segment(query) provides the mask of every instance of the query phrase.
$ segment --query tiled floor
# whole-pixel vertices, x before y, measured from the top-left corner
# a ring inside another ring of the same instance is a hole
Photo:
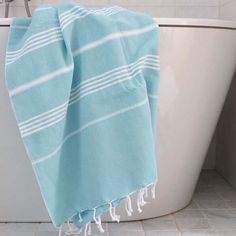
[[[208,236],[212,235],[216,236],[236,236],[236,191],[228,184],[214,171],[203,171],[196,189],[192,203],[186,208],[173,214],[158,218],[141,221],[125,223],[102,223],[105,230],[104,236]],[[47,223],[0,223],[0,236],[57,236],[58,234],[51,224]],[[92,236],[98,236],[99,234],[95,225],[92,225]]]

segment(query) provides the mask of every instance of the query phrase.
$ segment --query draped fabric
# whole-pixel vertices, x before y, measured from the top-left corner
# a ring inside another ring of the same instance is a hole
[[[138,191],[137,207],[140,212],[149,186],[154,186],[157,181],[157,176],[155,150],[155,132],[157,96],[160,68],[158,50],[159,31],[157,25],[151,17],[137,12],[132,12],[117,6],[113,6],[102,8],[86,8],[74,3],[68,3],[57,6],[42,6],[36,10],[32,18],[14,18],[10,29],[6,59],[6,84],[21,136],[29,158],[31,162],[46,206],[53,223],[56,227],[60,227],[65,221],[72,220],[77,227],[88,230],[90,222],[94,220],[102,232],[100,216],[106,212],[110,212],[111,220],[119,221],[119,217],[114,209],[123,199],[128,216],[132,214],[130,195]]]

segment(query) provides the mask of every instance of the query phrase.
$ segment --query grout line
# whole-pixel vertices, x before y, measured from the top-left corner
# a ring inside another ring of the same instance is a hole
[[[226,1],[226,2],[222,4],[220,2],[220,5],[221,7],[231,3],[235,0],[230,0]]]
[[[179,236],[183,235],[182,234],[180,229],[176,221],[176,216],[175,218],[174,214],[171,214],[171,217],[174,222],[179,234]]]
[[[146,230],[145,232],[143,225],[142,220],[139,221],[141,225],[142,231],[144,234],[144,236],[148,236],[146,234]]]

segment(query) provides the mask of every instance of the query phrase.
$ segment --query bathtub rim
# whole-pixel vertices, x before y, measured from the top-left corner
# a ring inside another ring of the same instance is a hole
[[[159,27],[178,27],[189,28],[187,27],[194,28],[212,28],[225,29],[229,29],[236,30],[236,21],[223,20],[219,19],[214,19],[194,18],[155,18],[156,17],[153,18]],[[9,27],[11,23],[13,18],[0,18],[0,27]]]

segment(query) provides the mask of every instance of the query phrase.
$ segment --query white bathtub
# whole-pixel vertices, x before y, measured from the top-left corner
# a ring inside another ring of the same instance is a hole
[[[159,183],[157,187],[157,197],[155,201],[150,199],[151,203],[145,206],[142,214],[135,212],[132,217],[127,217],[122,206],[118,210],[122,216],[122,220],[136,220],[164,215],[178,210],[186,206],[190,201],[214,130],[224,102],[236,65],[236,23],[216,20],[192,19],[163,19],[156,19],[161,29],[160,51],[161,65],[161,78],[158,111],[157,148],[157,158],[159,174]],[[0,207],[0,221],[48,221],[49,218],[42,200],[30,163],[27,158],[19,134],[13,114],[11,110],[7,93],[4,84],[4,58],[7,36],[9,28],[9,20],[0,19],[0,72],[1,76],[0,87]],[[106,216],[104,220],[110,220]]]

